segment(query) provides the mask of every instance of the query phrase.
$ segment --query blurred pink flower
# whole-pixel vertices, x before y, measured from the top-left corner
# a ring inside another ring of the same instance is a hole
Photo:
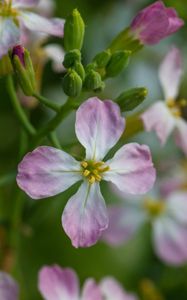
[[[142,44],[146,44],[150,45],[158,43],[162,39],[174,33],[181,28],[184,24],[183,20],[178,17],[175,9],[171,8],[166,8],[162,1],[156,1],[156,2],[147,7],[139,12],[137,16],[133,20],[131,24],[131,30],[136,37],[140,40]]]
[[[125,203],[118,206],[111,206],[108,208],[109,216],[109,227],[103,234],[103,239],[110,245],[116,246],[128,241],[139,229],[144,223],[150,222],[152,226],[152,238],[155,251],[161,260],[168,264],[175,265],[180,265],[187,262],[187,192],[181,191],[177,191],[172,193],[163,200],[153,198],[150,196],[138,199],[128,199]]]
[[[3,300],[18,300],[19,298],[19,289],[17,283],[13,280],[11,276],[6,273],[1,271],[0,274],[0,299]]]
[[[164,145],[166,141],[170,134],[174,131],[174,133],[177,145],[187,154],[187,123],[182,117],[181,110],[183,106],[187,104],[186,100],[175,101],[178,94],[181,79],[182,71],[182,64],[181,53],[177,48],[173,48],[167,55],[161,65],[159,71],[159,76],[160,80],[164,93],[165,97],[165,101],[158,101],[154,104],[146,111],[141,115],[144,125],[146,131],[154,130],[159,138],[161,144]]]
[[[80,294],[79,283],[76,273],[71,269],[63,269],[57,265],[52,266],[45,266],[40,270],[39,275],[39,281],[38,285],[41,294],[45,300],[107,300],[137,300],[137,297],[133,294],[127,293],[122,287],[115,279],[111,277],[107,277],[102,280],[98,285],[94,279],[87,279]]]
[[[95,244],[103,231],[108,227],[108,218],[104,199],[100,191],[100,181],[104,180],[112,182],[116,185],[119,190],[133,194],[144,194],[152,187],[155,180],[155,171],[148,146],[135,143],[127,144],[117,151],[113,158],[104,162],[103,159],[111,148],[116,144],[124,130],[125,124],[125,119],[121,117],[120,110],[117,104],[109,100],[102,101],[95,97],[89,99],[80,106],[76,114],[76,123],[75,127],[77,138],[86,150],[86,158],[82,161],[76,161],[73,157],[61,150],[45,146],[39,147],[24,157],[18,168],[17,182],[20,188],[24,190],[32,199],[39,199],[49,197],[63,192],[78,181],[83,181],[76,194],[71,197],[64,210],[62,217],[62,224],[65,231],[72,241],[72,244],[76,247],[86,247]]]
[[[35,8],[39,4],[39,0],[11,0],[13,1],[7,0],[3,0],[0,4],[0,42],[1,46],[0,51],[0,57],[7,54],[8,50],[20,42],[21,30],[22,27],[26,27],[28,30],[33,31],[41,32],[56,36],[62,37],[64,29],[64,20],[57,18],[49,19],[31,11],[31,8]]]

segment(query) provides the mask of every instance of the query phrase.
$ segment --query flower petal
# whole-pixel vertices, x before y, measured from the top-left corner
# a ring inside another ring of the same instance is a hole
[[[71,197],[66,206],[63,213],[62,218],[62,224],[64,229],[66,233],[70,238],[74,247],[87,247],[95,244],[101,235],[102,231],[106,229],[108,225],[108,219],[105,202],[101,194],[99,184],[95,183],[91,185],[85,181],[80,187],[77,193]]]
[[[79,300],[79,283],[76,275],[74,271],[70,269],[64,269],[60,268],[57,264],[52,266],[45,266],[40,270],[39,275],[39,280],[38,284],[40,293],[41,293],[45,300]]]
[[[18,300],[19,289],[17,284],[8,274],[4,272],[0,272],[0,298],[3,300]]]
[[[105,163],[111,169],[103,174],[103,179],[109,181],[110,181],[116,185],[118,189],[125,193],[136,194],[143,194],[150,190],[154,184],[156,175],[155,170],[153,166],[151,155],[149,147],[145,145],[140,145],[136,143],[131,143],[124,146],[117,151],[114,157],[110,160]]]
[[[154,222],[153,229],[153,240],[155,248],[155,250],[158,256],[164,261],[169,264],[177,265],[181,265],[187,261],[187,226],[179,223],[173,218],[165,216],[159,218]]]
[[[144,124],[145,130],[148,132],[154,130],[157,135],[159,139],[161,144],[164,145],[167,139],[174,128],[175,124],[175,119],[172,115],[167,107],[163,101],[158,101],[158,102],[154,104],[146,111],[141,115],[141,118]]]
[[[53,148],[54,147],[41,146],[26,155],[21,162],[18,167],[17,183],[21,189],[23,189],[31,198],[36,199],[44,198],[52,196],[57,194],[65,190],[78,181],[82,179],[80,172],[80,163],[76,161],[73,157],[63,151]]]
[[[178,118],[176,122],[176,128],[175,135],[176,143],[183,151],[187,156],[187,122],[181,118]]]
[[[41,1],[39,0],[13,0],[12,3],[12,7],[15,8],[27,8],[34,7]]]
[[[0,58],[8,53],[9,50],[19,43],[20,33],[19,29],[18,28],[13,21],[9,18],[3,19],[0,16]]]
[[[108,209],[109,221],[109,225],[107,229],[103,232],[102,239],[109,244],[113,246],[117,246],[128,241],[136,232],[144,222],[146,218],[145,215],[144,211],[141,210],[141,202],[139,198],[136,202],[133,199],[131,203],[125,203],[125,205],[113,206],[109,206]]]
[[[89,159],[99,160],[103,158],[109,150],[111,148],[116,144],[122,133],[124,129],[125,123],[124,118],[121,117],[119,106],[110,100],[102,101],[95,97],[89,99],[80,106],[77,112],[76,117],[76,134],[80,142],[86,149],[86,158]]]
[[[62,63],[64,59],[64,54],[65,54],[63,50],[59,45],[55,44],[52,44],[48,45],[43,48],[48,58],[52,60],[52,67],[55,72],[61,72],[65,70]]]
[[[177,48],[173,47],[164,59],[159,69],[159,78],[164,92],[165,98],[166,99],[176,99],[177,95],[178,95],[179,87],[181,80],[182,72],[183,74],[182,67],[182,59],[180,50]]]
[[[100,285],[103,297],[107,300],[137,300],[137,297],[134,295],[126,292],[122,287],[114,278],[110,277],[107,277],[101,281]]]
[[[95,280],[92,279],[88,279],[85,283],[83,289],[81,300],[102,300],[103,298],[101,294],[100,288],[99,287],[96,283]]]
[[[58,18],[48,19],[37,14],[30,12],[22,12],[20,16],[20,19],[24,26],[30,30],[33,31],[37,31],[46,33],[54,36],[63,37],[64,31],[64,20]]]
[[[167,210],[168,214],[180,223],[187,225],[187,192],[177,191],[169,195],[169,196],[167,200]]]

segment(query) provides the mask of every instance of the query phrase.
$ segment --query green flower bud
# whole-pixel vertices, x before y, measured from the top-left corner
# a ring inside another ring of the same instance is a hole
[[[7,55],[3,56],[0,60],[0,76],[4,76],[12,73],[13,71],[12,65],[10,59],[9,55]]]
[[[69,70],[67,74],[64,76],[62,84],[63,84],[63,89],[66,94],[67,95],[71,97],[77,97],[81,93],[82,87],[82,81],[81,77],[77,74],[77,72],[73,70]]]
[[[94,57],[93,62],[95,62],[96,63],[98,68],[102,68],[106,67],[107,63],[108,64],[111,57],[111,53],[110,50],[106,50],[104,51],[103,51],[99,53]]]
[[[65,54],[65,55],[64,59],[63,64],[65,68],[70,68],[77,62],[81,62],[81,55],[80,50],[76,49],[75,49],[73,50],[72,50]]]
[[[66,51],[77,49],[81,50],[84,38],[85,30],[85,25],[83,20],[78,10],[76,9],[74,9],[71,15],[67,17],[64,27],[64,47]]]
[[[100,89],[103,89],[103,83],[101,77],[99,73],[93,70],[90,70],[87,74],[85,79],[84,86],[87,90],[100,91]]]
[[[12,51],[11,58],[13,69],[15,71],[18,82],[23,92],[26,96],[32,96],[33,94],[36,90],[36,86],[35,73],[33,67],[32,61],[30,57],[30,53],[23,47],[19,45],[14,47]]]
[[[134,109],[142,103],[145,99],[148,93],[147,89],[143,87],[139,87],[141,88],[136,88],[128,90],[124,92],[116,99],[115,100],[119,105],[122,111],[130,111]]]
[[[83,66],[81,62],[76,62],[73,67],[73,69],[77,72],[80,77],[81,77],[82,81],[84,81],[85,77],[85,71]]]
[[[118,75],[128,64],[129,62],[129,58],[131,54],[131,51],[116,51],[112,56],[107,66],[106,67],[106,77],[114,77]]]

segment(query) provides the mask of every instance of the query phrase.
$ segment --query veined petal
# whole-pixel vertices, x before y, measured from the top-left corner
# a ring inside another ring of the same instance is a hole
[[[63,50],[59,45],[55,44],[52,44],[48,45],[43,48],[48,58],[52,60],[52,67],[55,72],[61,72],[65,70],[62,63],[64,59],[64,54],[65,54]]]
[[[111,182],[115,184],[118,189],[125,193],[136,194],[143,194],[150,190],[155,182],[156,174],[155,170],[153,166],[151,155],[149,147],[145,145],[140,145],[136,143],[131,143],[124,146],[118,150],[112,159],[106,162],[106,164],[111,169],[103,174],[103,179]]]
[[[0,58],[8,53],[9,50],[14,46],[19,43],[20,33],[19,29],[18,28],[12,20],[13,19],[8,18],[2,19],[0,16]]]
[[[90,184],[85,181],[80,187],[77,193],[70,198],[64,210],[62,217],[62,224],[64,229],[66,233],[70,238],[74,247],[87,247],[95,244],[100,237],[103,230],[107,229],[108,223],[108,219],[106,207],[105,202],[101,194],[100,190],[99,183]]]
[[[167,199],[167,211],[168,215],[174,218],[180,223],[184,225],[187,225],[187,192],[177,191],[173,193],[169,195],[169,196]]]
[[[144,112],[141,116],[141,118],[144,124],[145,130],[149,132],[153,130],[157,135],[159,139],[161,144],[164,145],[167,139],[171,133],[174,128],[175,124],[175,119],[163,101],[158,101],[158,102],[154,104]]]
[[[124,129],[125,125],[125,120],[121,116],[119,106],[110,100],[102,101],[95,97],[89,99],[81,105],[77,112],[76,117],[76,124],[75,126],[76,130],[76,134],[81,144],[85,147],[86,151],[86,158],[89,159],[99,160],[103,158],[112,147],[116,144],[122,133]]]
[[[24,26],[30,30],[33,31],[37,31],[46,33],[50,35],[61,37],[63,37],[64,31],[64,20],[58,18],[48,19],[37,14],[30,12],[22,12],[20,16],[20,19]]]
[[[180,265],[186,262],[187,260],[187,226],[178,222],[172,217],[166,216],[162,216],[155,221],[153,227],[153,240],[155,248],[155,250],[158,256],[167,263],[170,264],[176,265]]]
[[[95,280],[91,279],[88,279],[85,283],[83,289],[81,300],[103,300],[99,286],[96,284]]]
[[[18,300],[19,295],[19,289],[17,284],[8,274],[4,272],[0,272],[0,299],[5,300]]]
[[[107,277],[101,281],[100,286],[104,299],[109,300],[137,300],[137,297],[134,295],[126,292],[122,287],[114,278],[110,277]]]
[[[41,1],[39,0],[12,0],[12,7],[15,8],[25,8],[34,7]]]
[[[145,213],[141,208],[142,201],[139,199],[135,203],[133,199],[131,204],[125,203],[125,205],[113,206],[109,206],[108,209],[109,221],[109,225],[107,229],[103,232],[102,239],[112,246],[117,246],[128,241],[136,232],[144,222],[146,219]]]
[[[82,179],[80,172],[80,163],[76,161],[73,157],[63,151],[53,148],[54,147],[41,146],[26,155],[21,162],[18,167],[17,183],[21,189],[25,191],[31,198],[36,199],[44,198],[52,196],[57,194],[65,190],[78,181]]]
[[[41,293],[45,300],[79,300],[79,283],[76,275],[74,271],[70,269],[64,269],[60,268],[57,264],[52,266],[46,266],[41,269],[39,273],[39,280],[38,284],[40,293]]]
[[[180,50],[177,48],[173,47],[164,59],[159,69],[159,78],[164,92],[165,98],[166,99],[174,99],[177,97],[181,80],[182,72],[183,74],[182,67],[182,59]]]
[[[181,118],[178,118],[176,122],[176,128],[175,135],[176,143],[183,151],[187,156],[187,122]]]

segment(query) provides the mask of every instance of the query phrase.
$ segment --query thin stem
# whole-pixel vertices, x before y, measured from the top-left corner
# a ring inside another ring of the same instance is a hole
[[[39,102],[40,102],[46,106],[47,107],[55,111],[55,112],[59,112],[60,108],[61,107],[57,104],[53,102],[48,100],[48,99],[41,95],[36,93],[33,93],[33,96],[39,100]]]
[[[59,141],[55,131],[51,132],[48,134],[49,141],[50,140],[52,145],[57,148],[61,149],[61,145]]]
[[[26,130],[29,135],[33,136],[36,134],[36,130],[35,129],[29,121],[26,114],[25,113],[21,105],[16,93],[14,86],[13,80],[11,76],[8,76],[7,79],[7,90],[10,97],[10,99],[14,108],[16,114],[20,122],[25,130]]]

